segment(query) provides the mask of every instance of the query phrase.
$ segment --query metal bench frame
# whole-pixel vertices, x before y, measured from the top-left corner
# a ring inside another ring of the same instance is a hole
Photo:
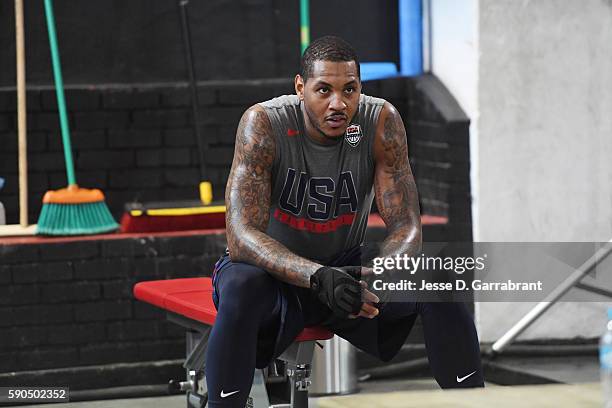
[[[291,389],[290,403],[270,405],[270,399],[265,384],[268,375],[267,370],[255,370],[253,384],[245,407],[252,408],[308,408],[308,390],[310,383],[311,364],[316,340],[307,341],[295,341],[278,359],[286,363],[286,375],[289,380]],[[171,382],[171,388],[186,392],[187,402],[187,408],[200,408],[205,407],[208,400],[208,392],[205,379],[206,353],[209,337],[212,326],[203,323],[172,312],[167,312],[168,320],[186,328],[186,359],[183,365],[186,371],[186,382]]]

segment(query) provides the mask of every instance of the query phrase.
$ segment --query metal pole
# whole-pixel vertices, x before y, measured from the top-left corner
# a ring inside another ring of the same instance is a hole
[[[207,173],[207,169],[205,159],[205,148],[204,141],[201,136],[200,129],[199,108],[196,78],[189,21],[187,7],[190,0],[178,0],[181,20],[182,34],[185,51],[185,60],[188,72],[191,95],[192,114],[194,125],[194,133],[199,152],[201,180],[205,180]]]
[[[609,255],[612,251],[612,239],[603,246],[564,281],[547,296],[543,301],[539,303],[532,309],[491,346],[493,355],[501,353],[511,342],[534,322],[569,290],[577,284],[580,280]]]
[[[431,72],[432,68],[432,41],[431,0],[422,0],[422,48],[423,70],[425,72]]]

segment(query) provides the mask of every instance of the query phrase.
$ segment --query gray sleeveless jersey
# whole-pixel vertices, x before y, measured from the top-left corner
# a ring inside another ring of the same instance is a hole
[[[271,123],[276,143],[276,153],[273,167],[270,218],[267,233],[296,254],[318,262],[327,263],[343,251],[362,244],[373,197],[374,160],[373,155],[373,143],[378,117],[385,100],[361,94],[358,109],[343,138],[335,145],[322,145],[312,140],[306,134],[299,98],[295,95],[284,95],[259,104],[267,111]]]

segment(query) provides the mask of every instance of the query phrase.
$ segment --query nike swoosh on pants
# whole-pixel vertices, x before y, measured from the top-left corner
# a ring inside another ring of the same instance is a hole
[[[240,391],[238,390],[232,392],[226,393],[225,394],[223,390],[222,389],[220,396],[222,397],[220,398],[225,398],[234,394],[238,393]]]
[[[469,377],[476,373],[476,371],[473,371],[473,372],[465,376],[460,378],[458,375],[456,378],[457,383],[461,383],[462,382]]]

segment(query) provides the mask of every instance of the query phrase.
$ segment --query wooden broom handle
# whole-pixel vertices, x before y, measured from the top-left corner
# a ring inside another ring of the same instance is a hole
[[[23,14],[23,0],[15,0],[16,44],[17,91],[18,113],[18,148],[19,170],[19,195],[20,225],[24,228],[28,226],[28,185],[27,162],[27,149],[26,96],[25,63],[24,19]]]

